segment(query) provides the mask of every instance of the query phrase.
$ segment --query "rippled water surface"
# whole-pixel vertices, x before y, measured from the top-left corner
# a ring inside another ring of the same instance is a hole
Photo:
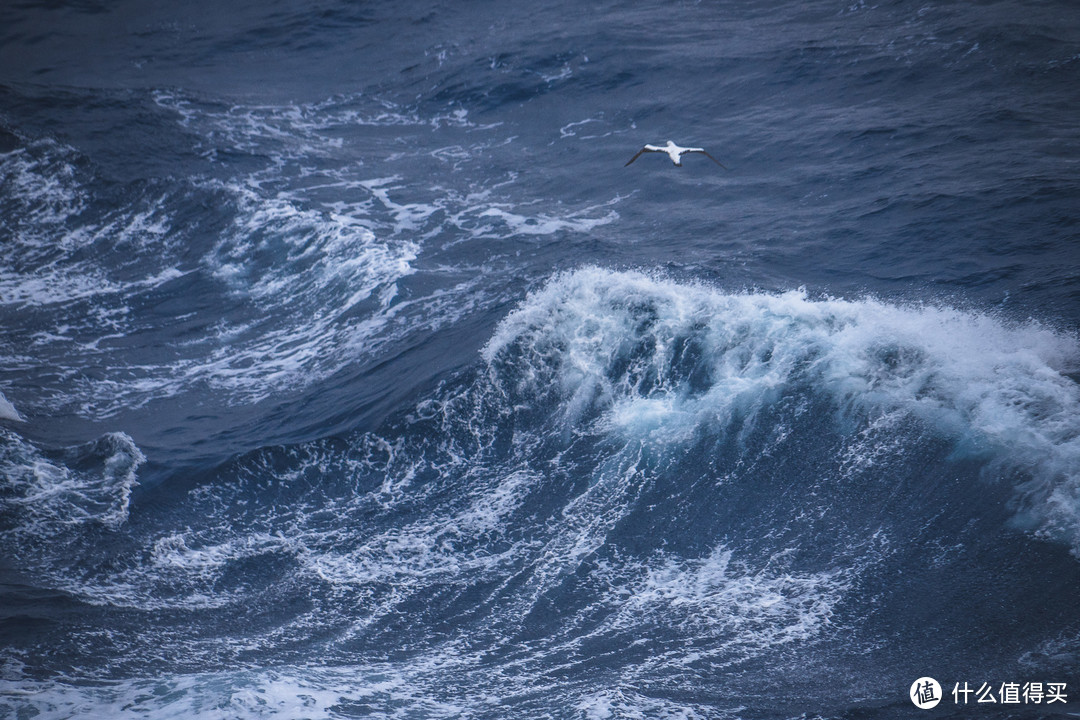
[[[906,694],[916,677],[934,676],[946,692],[938,717],[1059,717],[1074,704],[956,705],[953,684],[1066,683],[1080,703],[1080,157],[1080,12],[1070,3],[504,3],[324,2],[21,2],[0,9],[0,716],[22,718],[905,718],[915,711]],[[656,153],[623,166],[643,144],[669,140],[705,148],[728,169],[691,154],[680,168]]]

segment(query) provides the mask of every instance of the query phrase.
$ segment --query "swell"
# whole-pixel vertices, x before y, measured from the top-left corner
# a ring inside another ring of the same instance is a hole
[[[130,415],[151,406],[176,414],[179,401],[195,397],[207,407],[204,418],[235,416],[235,408],[292,398],[336,374],[374,366],[382,351],[414,335],[452,325],[465,314],[505,300],[507,279],[491,282],[493,270],[507,277],[516,259],[502,243],[510,237],[545,240],[554,234],[583,233],[618,218],[611,201],[568,212],[532,208],[496,191],[505,179],[484,179],[463,187],[404,182],[398,175],[372,177],[364,167],[365,150],[406,134],[446,134],[446,146],[417,160],[445,169],[474,165],[493,141],[490,126],[479,125],[459,106],[445,106],[430,114],[360,95],[337,96],[309,104],[236,105],[174,91],[110,100],[109,108],[120,116],[142,111],[169,143],[142,163],[130,162],[137,179],[121,182],[100,161],[63,142],[15,135],[16,147],[1,155],[0,235],[7,240],[0,251],[0,317],[14,329],[0,343],[7,369],[3,391],[24,418],[65,415],[91,421]],[[171,175],[142,180],[140,167],[155,176],[171,157]],[[221,435],[209,422],[194,432]],[[483,246],[483,251],[458,247],[467,241]]]
[[[535,697],[518,708],[538,717],[554,705],[718,709],[759,690],[762,676],[786,678],[774,697],[794,708],[819,695],[820,682],[841,672],[897,683],[925,658],[923,628],[948,626],[934,648],[935,662],[960,663],[991,623],[1038,591],[1042,609],[979,653],[979,667],[1007,666],[1057,643],[1073,653],[1072,601],[1053,583],[1076,575],[1075,559],[1045,537],[1074,548],[1075,386],[1062,373],[1076,357],[1075,341],[1044,328],[941,307],[905,307],[868,300],[809,299],[804,293],[733,293],[637,273],[584,268],[553,277],[500,323],[473,370],[452,378],[373,432],[259,450],[129,504],[141,453],[122,435],[50,457],[8,434],[8,474],[21,479],[5,497],[4,543],[20,550],[20,564],[83,611],[28,638],[7,635],[23,684],[41,682],[40,699],[16,704],[41,708],[121,702],[156,673],[178,674],[184,707],[202,693],[237,698],[248,691],[238,663],[280,667],[284,692],[318,688],[320,715],[366,696],[377,713],[403,702],[417,712],[491,715],[474,694]],[[340,681],[343,667],[350,677],[395,677],[413,690],[396,700]],[[87,695],[55,677],[102,679],[99,654],[108,653],[113,688]],[[701,687],[695,703],[656,687]],[[47,511],[32,502],[44,494],[64,500]],[[889,662],[874,653],[880,637],[890,638]],[[997,581],[999,562],[1013,568],[1008,584]],[[867,685],[858,691],[875,698],[884,691]],[[970,593],[995,600],[972,606]]]
[[[925,421],[954,445],[954,456],[985,459],[987,472],[1005,478],[1017,491],[1017,522],[1080,549],[1080,390],[1071,378],[1080,357],[1076,340],[1035,323],[1013,324],[985,315],[932,306],[903,307],[872,300],[809,299],[801,290],[780,294],[729,294],[703,286],[687,286],[637,273],[618,273],[589,267],[558,277],[507,318],[483,352],[495,382],[512,398],[523,396],[555,402],[567,428],[591,426],[621,440],[643,442],[663,452],[677,452],[699,433],[729,426],[734,418],[750,419],[802,388],[826,400],[839,416],[862,426],[910,417]]]

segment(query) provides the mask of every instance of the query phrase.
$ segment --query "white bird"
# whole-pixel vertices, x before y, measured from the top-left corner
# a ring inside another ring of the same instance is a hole
[[[682,166],[682,155],[692,153],[696,153],[703,154],[717,164],[726,169],[726,167],[706,151],[702,148],[688,147],[683,147],[676,145],[673,141],[668,140],[666,146],[660,146],[647,144],[624,165],[624,167],[632,163],[645,152],[659,152],[666,153],[676,166]]]

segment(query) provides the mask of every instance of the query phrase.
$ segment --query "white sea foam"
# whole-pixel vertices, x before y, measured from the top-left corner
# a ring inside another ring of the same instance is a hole
[[[453,105],[433,113],[422,113],[415,109],[384,99],[370,98],[360,94],[336,96],[319,102],[278,105],[224,105],[181,95],[175,92],[159,91],[153,96],[159,106],[177,113],[181,123],[201,135],[200,150],[209,157],[216,158],[221,148],[250,152],[265,152],[270,147],[275,147],[277,159],[326,156],[339,151],[344,141],[334,133],[343,129],[358,127],[379,128],[431,128],[489,129],[499,124],[477,124],[469,119],[467,109]]]
[[[558,636],[512,653],[506,663],[492,663],[487,656],[529,628],[527,618],[612,542],[612,529],[634,508],[651,474],[639,451],[604,453],[585,484],[565,492],[558,505],[532,517],[528,499],[549,494],[553,479],[532,463],[537,446],[549,441],[549,428],[524,426],[505,450],[495,450],[498,427],[487,414],[493,402],[498,418],[513,411],[513,399],[499,395],[504,362],[534,373],[516,377],[531,400],[539,400],[545,368],[531,364],[534,351],[555,362],[574,348],[563,341],[544,348],[532,340],[489,353],[490,373],[456,394],[441,393],[420,407],[406,428],[429,422],[430,440],[422,428],[389,441],[366,436],[351,455],[316,443],[291,450],[288,462],[275,453],[243,463],[227,483],[207,483],[192,490],[184,502],[186,516],[200,519],[196,526],[144,531],[142,547],[109,559],[108,569],[91,577],[57,577],[53,583],[87,602],[114,607],[201,612],[241,603],[274,577],[235,576],[254,565],[286,568],[291,582],[320,587],[318,607],[266,629],[218,639],[233,652],[267,652],[316,631],[335,633],[330,645],[366,642],[413,613],[431,613],[430,597],[450,597],[484,588],[484,617],[397,667],[306,668],[130,680],[93,690],[60,683],[15,684],[12,691],[35,689],[33,698],[6,696],[9,704],[60,717],[78,707],[113,716],[157,715],[331,717],[352,711],[440,717],[490,716],[503,696],[562,691],[565,703],[596,715],[695,717],[693,705],[646,697],[633,689],[639,678],[737,663],[784,644],[811,642],[820,635],[849,579],[840,571],[797,572],[779,562],[755,568],[721,545],[701,559],[660,552],[640,558],[608,559],[591,566],[587,606],[562,618]],[[627,635],[655,645],[650,659],[617,668],[611,693],[597,695],[595,685],[566,690],[550,675],[534,677],[580,656],[583,642],[624,643]],[[367,478],[350,492],[301,485],[312,478]],[[166,649],[199,657],[207,648],[173,638]],[[146,640],[134,640],[125,653],[157,652]],[[495,637],[494,646],[467,639],[475,631]],[[483,689],[482,697],[446,690],[455,686]],[[586,417],[590,399],[566,415]],[[645,625],[660,629],[654,637],[641,637]],[[577,392],[572,383],[557,386],[559,394]],[[687,652],[684,641],[702,646]],[[666,650],[672,637],[679,649]]]
[[[575,707],[586,720],[703,720],[707,718],[738,718],[737,708],[726,712],[714,706],[695,706],[691,704],[649,697],[628,688],[617,688],[604,690],[580,699]]]
[[[941,307],[892,305],[875,300],[810,299],[802,290],[783,293],[727,293],[704,286],[681,284],[634,272],[614,272],[592,268],[561,275],[530,297],[502,323],[483,351],[494,383],[512,393],[558,399],[567,424],[587,423],[618,438],[662,444],[686,441],[702,428],[727,426],[735,417],[750,418],[795,387],[806,387],[831,399],[840,411],[869,419],[902,412],[930,423],[957,442],[957,452],[982,457],[1011,476],[1024,500],[1020,519],[1080,550],[1080,388],[1065,374],[1076,367],[1080,353],[1077,341],[1034,322],[1011,324],[987,315]]]
[[[492,290],[477,279],[490,274],[490,266],[426,269],[436,283],[426,296],[402,295],[399,282],[414,273],[426,242],[456,243],[586,232],[618,218],[611,202],[562,212],[516,203],[497,192],[505,182],[428,187],[404,182],[400,176],[366,177],[355,160],[337,160],[341,129],[367,123],[473,132],[488,130],[457,107],[431,117],[354,96],[308,105],[232,107],[161,92],[157,104],[173,110],[209,154],[221,147],[259,157],[256,169],[222,177],[190,176],[182,186],[149,184],[125,206],[103,211],[85,162],[72,147],[45,141],[0,157],[0,174],[20,191],[3,226],[13,237],[0,251],[7,272],[0,273],[0,305],[12,312],[30,311],[56,329],[0,341],[7,365],[43,375],[28,411],[73,412],[98,419],[209,386],[223,404],[248,404],[314,383],[414,332],[438,329],[481,307],[504,300],[505,289]],[[142,311],[176,295],[170,287],[199,287],[201,300],[193,312],[205,312],[208,277],[224,311],[211,325],[197,315],[190,321],[200,329],[177,342],[157,314]],[[213,237],[191,222],[188,204],[208,201],[220,207]],[[507,140],[481,132],[465,156]],[[69,382],[54,385],[48,366]],[[301,163],[284,174],[283,164]]]
[[[14,433],[3,431],[0,437],[3,445],[0,457],[0,475],[5,478],[6,494],[0,504],[17,518],[14,532],[23,537],[52,537],[75,525],[96,522],[116,529],[127,520],[131,492],[137,484],[136,471],[146,458],[125,433],[109,433],[92,442],[63,451],[55,458],[49,458]],[[88,465],[96,466],[91,469],[72,469],[71,465]]]
[[[479,213],[479,217],[488,218],[496,218],[505,223],[512,235],[550,235],[560,231],[567,230],[574,232],[587,232],[598,226],[610,223],[618,218],[618,214],[611,209],[601,217],[567,217],[546,215],[542,214],[538,216],[527,216],[511,212],[497,207],[493,207]]]
[[[376,309],[385,312],[395,293],[395,283],[413,272],[412,263],[420,249],[413,241],[382,242],[364,225],[363,218],[341,212],[333,214],[303,208],[288,197],[267,198],[249,188],[231,183],[225,190],[234,198],[239,211],[233,230],[216,246],[211,262],[215,275],[240,295],[256,304],[249,326],[221,326],[219,340],[207,361],[189,361],[178,364],[187,384],[200,379],[233,392],[238,399],[255,400],[273,391],[305,383],[332,372],[365,350],[365,345],[388,320],[381,312],[366,313],[367,317],[345,321],[357,305],[375,296],[380,300]],[[252,256],[269,252],[274,260],[261,262]]]
[[[458,646],[450,645],[401,663],[383,662],[357,663],[338,666],[288,665],[266,669],[238,670],[137,678],[79,685],[56,681],[0,680],[0,711],[30,713],[43,720],[85,716],[118,718],[206,718],[210,720],[245,720],[270,717],[287,720],[327,720],[345,717],[453,718],[465,719],[503,716],[509,698],[548,697],[551,702],[517,710],[524,717],[552,717],[547,707],[575,708],[585,718],[653,718],[687,720],[718,716],[715,705],[705,708],[664,698],[650,697],[631,686],[595,691],[557,682],[539,673],[521,674],[521,668],[490,665]],[[738,717],[734,711],[718,717]]]
[[[0,220],[0,228],[32,231],[36,227],[60,225],[83,211],[88,203],[88,195],[75,180],[77,156],[72,149],[52,140],[42,140],[8,153],[0,153],[0,182],[12,191],[5,193],[4,202],[13,204]]]
[[[222,672],[100,683],[90,687],[78,687],[55,682],[18,683],[0,680],[0,710],[18,708],[28,710],[43,720],[87,716],[118,719],[152,717],[164,720],[198,718],[232,720],[273,717],[283,720],[312,720],[337,718],[355,715],[350,709],[370,707],[403,708],[424,717],[461,717],[462,707],[433,698],[422,689],[411,686],[408,677],[392,666],[352,666],[336,668],[288,667],[270,670]]]
[[[204,256],[191,258],[189,228],[179,227],[172,214],[183,199],[168,192],[136,198],[131,205],[102,215],[86,212],[92,200],[73,150],[54,143],[40,143],[0,158],[0,171],[26,194],[6,200],[22,204],[9,213],[4,230],[13,233],[0,258],[10,272],[0,273],[0,303],[16,313],[31,310],[48,314],[56,332],[34,334],[31,340],[39,350],[37,362],[52,364],[75,380],[61,388],[43,388],[33,399],[53,411],[74,405],[81,413],[99,418],[204,384],[227,391],[226,402],[253,401],[283,389],[301,386],[332,372],[378,345],[367,341],[385,325],[398,280],[409,274],[420,246],[406,238],[383,242],[368,229],[362,202],[330,213],[313,207],[288,193],[267,194],[250,182],[191,179],[196,191],[215,195],[233,208],[233,222]],[[212,331],[180,345],[161,339],[159,319],[136,311],[142,298],[192,273],[216,277],[231,306],[240,307],[239,320],[223,321]],[[171,344],[177,352],[154,351],[132,368],[114,348],[133,350],[131,338],[142,336],[156,349]],[[1,344],[10,366],[33,364],[34,358],[14,359],[22,347],[11,338]],[[357,312],[357,305],[377,297],[375,307]],[[104,369],[89,376],[81,369],[88,364]]]
[[[629,629],[643,617],[653,614],[664,617],[668,624],[682,627],[691,632],[723,635],[727,641],[713,647],[722,647],[726,656],[734,645],[756,654],[776,645],[813,638],[829,624],[834,607],[842,597],[848,585],[841,572],[796,573],[777,566],[755,571],[733,559],[733,551],[721,546],[701,560],[668,559],[648,568],[642,579],[619,586],[627,598],[611,624]]]
[[[519,556],[515,548],[494,546],[509,525],[507,519],[542,478],[523,470],[500,473],[472,472],[465,458],[452,459],[444,469],[452,480],[458,471],[462,488],[446,506],[435,501],[423,517],[406,523],[396,521],[397,504],[425,503],[430,489],[410,487],[410,478],[423,458],[407,457],[393,471],[383,467],[387,482],[375,490],[333,500],[318,493],[287,505],[266,504],[253,521],[238,522],[233,513],[260,492],[246,484],[230,488],[200,487],[188,497],[188,508],[203,520],[196,527],[175,528],[147,538],[144,552],[110,558],[111,571],[90,578],[59,573],[49,581],[91,604],[147,610],[175,609],[198,610],[227,607],[244,600],[252,590],[249,584],[234,587],[227,579],[241,567],[255,562],[272,563],[277,559],[294,564],[304,582],[326,583],[332,595],[363,603],[353,621],[357,630],[392,613],[396,605],[438,583],[469,583],[496,578]],[[95,518],[114,527],[134,483],[134,467],[117,479],[123,455],[106,458],[104,479],[92,473],[76,473],[60,461],[48,462],[27,452],[16,453],[2,469],[12,474],[16,487],[30,486],[7,504],[24,514],[20,537],[46,537],[70,530],[71,523],[90,519],[81,506],[102,509],[106,489],[115,492],[113,513],[99,512]],[[268,481],[287,487],[303,472],[372,472],[353,460],[325,456],[316,448],[299,451],[305,459],[299,469],[282,473],[260,466],[252,481],[261,486]],[[366,527],[352,528],[352,517],[367,517]]]

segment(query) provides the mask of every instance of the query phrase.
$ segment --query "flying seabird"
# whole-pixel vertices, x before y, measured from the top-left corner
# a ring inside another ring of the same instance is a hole
[[[645,152],[661,152],[667,154],[676,166],[682,166],[681,158],[683,154],[692,153],[699,153],[704,155],[712,160],[717,164],[726,169],[726,167],[706,151],[702,148],[684,147],[679,146],[668,139],[666,146],[660,146],[647,144],[640,150],[628,161],[624,167],[632,163]]]

